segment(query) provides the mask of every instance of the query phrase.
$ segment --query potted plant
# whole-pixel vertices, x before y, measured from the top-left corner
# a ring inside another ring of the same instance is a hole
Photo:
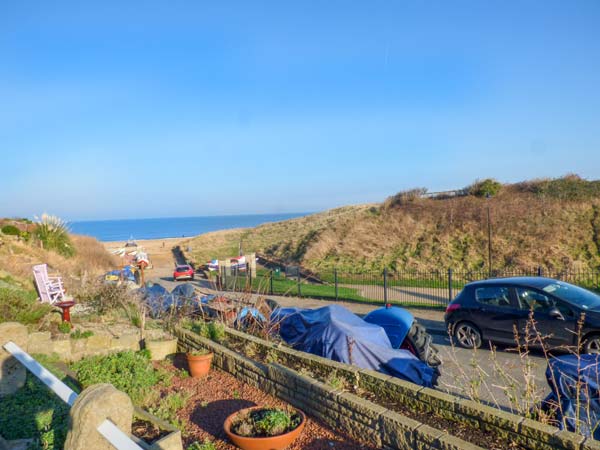
[[[187,353],[187,360],[190,373],[193,378],[199,378],[207,375],[210,369],[211,363],[213,357],[213,353],[207,350],[203,349]]]
[[[243,409],[229,416],[224,423],[224,429],[229,438],[235,445],[243,450],[282,450],[287,447],[301,434],[306,422],[306,417],[302,411],[295,409],[287,409],[263,407],[259,406]]]

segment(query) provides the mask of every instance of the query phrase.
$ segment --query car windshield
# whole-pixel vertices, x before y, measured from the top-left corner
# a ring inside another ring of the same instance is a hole
[[[542,288],[544,291],[552,294],[566,301],[579,306],[585,309],[600,309],[600,295],[594,293],[588,290],[568,283],[556,281],[549,284]]]
[[[190,270],[190,267],[188,266],[179,266],[175,269],[177,270],[175,271],[182,272]]]

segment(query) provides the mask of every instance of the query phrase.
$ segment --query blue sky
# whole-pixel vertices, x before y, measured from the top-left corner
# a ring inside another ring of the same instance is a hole
[[[600,176],[600,1],[513,1],[215,2],[182,1],[104,2],[2,2],[0,10],[0,216],[32,216],[47,211],[71,220],[311,211],[353,203],[379,201],[400,190],[423,185],[433,191],[463,187],[478,178],[493,177],[505,182],[573,173],[592,179]]]

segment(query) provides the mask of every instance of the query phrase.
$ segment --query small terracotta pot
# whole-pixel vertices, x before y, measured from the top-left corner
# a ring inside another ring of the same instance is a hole
[[[194,355],[187,353],[187,360],[190,373],[193,378],[200,378],[207,375],[210,369],[211,363],[213,357],[213,353],[209,353],[204,355]]]
[[[265,437],[250,437],[240,436],[231,432],[231,426],[233,421],[238,414],[242,414],[259,409],[264,409],[264,407],[259,406],[243,409],[228,416],[224,423],[224,430],[232,442],[238,447],[243,450],[282,450],[289,446],[302,432],[306,423],[306,417],[304,413],[296,408],[296,411],[301,415],[302,420],[298,427],[291,431],[281,435]]]

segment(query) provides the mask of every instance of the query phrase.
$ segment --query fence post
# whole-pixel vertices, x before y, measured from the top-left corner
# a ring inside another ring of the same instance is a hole
[[[223,290],[226,291],[228,290],[227,285],[227,272],[225,268],[223,268]]]
[[[273,270],[271,270],[270,273],[270,295],[273,295]]]
[[[334,268],[334,276],[335,292],[335,296],[336,302],[339,298],[338,285],[338,279],[337,268]]]
[[[543,275],[543,270],[541,266],[538,266],[537,271],[537,275],[538,277],[542,277]]]
[[[387,286],[387,268],[384,268],[383,271],[383,278],[384,296],[384,303],[386,304],[388,303]]]
[[[449,302],[450,303],[453,299],[453,278],[452,280],[453,270],[450,268],[448,268],[448,292],[449,298],[448,296]]]
[[[300,269],[298,266],[297,280],[298,292],[298,296],[300,297],[302,296],[301,289],[301,280]]]

